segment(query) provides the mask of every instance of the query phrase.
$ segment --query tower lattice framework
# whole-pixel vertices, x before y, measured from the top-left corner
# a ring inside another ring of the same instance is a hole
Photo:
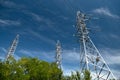
[[[92,41],[89,36],[89,32],[87,28],[85,23],[87,19],[85,14],[84,14],[79,11],[77,13],[77,25],[76,23],[77,32],[76,37],[77,35],[80,45],[80,62],[81,72],[82,74],[85,70],[89,70],[91,72],[92,80],[108,80],[112,79],[116,80],[115,76],[113,74],[103,58],[98,50]]]
[[[17,35],[13,41],[12,44],[9,49],[7,53],[6,60],[9,60],[10,57],[13,57],[15,51],[18,43],[19,41],[19,35]]]
[[[60,68],[61,70],[61,58],[62,60],[61,51],[62,53],[61,48],[61,44],[59,40],[58,40],[56,44],[56,63],[59,69]]]

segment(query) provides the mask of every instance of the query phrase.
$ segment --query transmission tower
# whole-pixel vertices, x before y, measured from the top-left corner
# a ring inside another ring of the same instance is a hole
[[[77,32],[76,37],[77,35],[80,45],[80,62],[81,72],[82,74],[85,70],[89,70],[91,72],[92,80],[107,80],[114,79],[116,80],[115,76],[113,74],[103,58],[98,50],[94,44],[89,36],[89,32],[87,28],[85,22],[86,24],[86,20],[88,20],[85,14],[84,14],[79,11],[77,13],[77,22],[76,26]]]
[[[56,63],[59,69],[60,68],[61,70],[61,58],[62,60],[61,53],[61,44],[59,40],[58,40],[56,44]]]
[[[18,43],[19,41],[19,35],[17,35],[13,41],[12,44],[9,49],[7,53],[6,60],[6,61],[9,60],[10,57],[13,57],[15,51]]]

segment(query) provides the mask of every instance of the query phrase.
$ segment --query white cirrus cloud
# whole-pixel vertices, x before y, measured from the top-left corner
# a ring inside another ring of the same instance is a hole
[[[75,73],[75,72],[80,70],[76,69],[70,69],[66,67],[65,67],[63,68],[62,68],[64,73],[62,73],[66,76],[70,76],[72,72]]]
[[[9,1],[1,0],[0,3],[5,6],[12,7],[17,5],[13,2],[11,1]]]
[[[12,1],[8,0],[0,0],[0,5],[4,6],[2,7],[14,8],[18,9],[25,8],[25,5],[18,4]]]
[[[47,42],[47,43],[55,45],[55,41],[52,39],[38,33],[32,30],[29,30],[29,32],[33,35],[37,37],[41,40]]]
[[[63,50],[63,54],[61,55],[63,55],[63,59],[66,61],[74,61],[72,62],[76,61],[79,61],[80,57],[80,53],[77,52],[73,50]]]
[[[36,56],[32,54],[37,53],[35,52],[26,50],[22,49],[17,52],[22,53],[25,55],[32,57]]]
[[[104,48],[105,49],[100,49],[101,53],[101,54],[108,65],[115,76],[115,77],[119,78],[120,72],[119,74],[120,70],[119,68],[120,62],[120,50],[118,49]],[[114,67],[115,67],[115,68],[114,69]]]
[[[7,53],[7,51],[4,47],[0,47],[0,50],[5,53]]]
[[[120,64],[120,50],[118,49],[104,48],[106,49],[100,49],[103,56],[105,60],[109,65],[114,64]]]
[[[42,15],[32,12],[31,12],[24,10],[23,11],[24,13],[31,16],[33,20],[38,21],[36,22],[41,22],[48,26],[53,26],[55,24],[51,19],[47,18]]]
[[[4,19],[0,19],[0,25],[5,26],[15,25],[16,26],[22,24],[18,21],[8,20]]]
[[[114,18],[118,18],[116,19],[120,18],[118,15],[112,13],[108,8],[102,8],[104,7],[93,10],[94,13],[98,13],[99,14],[108,16]]]
[[[116,34],[110,34],[109,36],[114,39],[119,40],[120,38],[120,36]]]
[[[3,60],[4,60],[6,55],[7,51],[4,47],[0,47],[0,59]]]
[[[17,60],[19,60],[21,57],[16,54],[14,54],[14,58]]]
[[[39,15],[31,12],[27,13],[30,14],[33,18],[34,19],[39,22],[41,22],[45,20]]]
[[[41,31],[49,28],[53,31],[57,33],[64,33],[65,35],[65,32],[63,30],[59,29],[59,27],[57,25],[58,22],[53,21],[50,17],[47,17],[43,15],[36,13],[25,10],[23,10],[23,13],[28,15],[34,20],[38,23],[40,24],[39,28],[37,29]],[[67,17],[63,16],[57,16],[62,18],[64,19],[67,19]],[[63,36],[63,35],[62,34],[62,36]]]
[[[34,50],[22,49],[18,51],[19,54],[23,54],[21,56],[25,55],[23,56],[28,57],[36,57],[42,60],[49,61],[56,61],[54,60],[55,58],[55,53],[56,52],[52,51],[47,52],[49,51],[43,51],[39,50],[38,52],[38,50],[36,51]]]

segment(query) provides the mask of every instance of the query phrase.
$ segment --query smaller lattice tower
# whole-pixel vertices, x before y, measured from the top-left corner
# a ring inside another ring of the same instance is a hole
[[[56,58],[55,56],[56,60],[56,63],[59,69],[60,68],[61,70],[61,58],[62,60],[61,54],[62,50],[61,52],[61,44],[59,40],[58,40],[56,44]]]
[[[13,41],[12,44],[9,49],[7,53],[6,60],[7,62],[11,56],[12,58],[13,56],[15,51],[18,43],[19,41],[19,35],[17,35]]]

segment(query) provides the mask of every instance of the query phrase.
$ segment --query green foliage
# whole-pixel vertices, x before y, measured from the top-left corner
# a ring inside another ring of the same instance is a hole
[[[76,72],[77,80],[81,80],[81,75],[77,70]]]
[[[84,73],[84,80],[91,80],[90,71],[89,70],[85,70]]]
[[[81,79],[81,75],[77,70],[75,73],[71,72],[71,76],[64,76],[64,79],[62,80],[83,80]]]
[[[77,70],[75,73],[71,72],[71,76],[64,76],[64,80],[92,80],[90,74],[91,73],[87,70],[85,70],[83,74],[80,74]]]
[[[10,60],[4,62],[0,62],[0,80],[59,80],[57,79],[62,80],[62,71],[59,69],[58,69],[56,64],[54,63],[50,63],[43,61],[40,60],[36,58],[21,58],[21,59],[17,61],[13,58],[8,59]]]
[[[40,60],[36,58],[21,58],[21,59],[17,61],[12,57],[11,57],[6,61],[2,62],[1,60],[0,63],[0,80],[91,80],[90,73],[88,70],[85,70],[83,74],[81,75],[77,70],[74,74],[72,71],[71,76],[63,76],[63,74],[61,70],[60,70],[56,64],[57,63],[49,63],[45,61]]]

